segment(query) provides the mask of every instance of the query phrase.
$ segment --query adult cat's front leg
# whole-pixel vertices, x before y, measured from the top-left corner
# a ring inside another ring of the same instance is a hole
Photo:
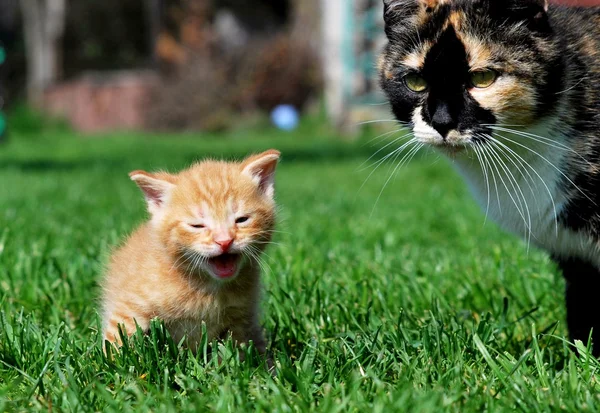
[[[580,340],[586,344],[590,336],[590,330],[592,330],[593,355],[597,357],[600,355],[600,270],[587,262],[576,258],[572,258],[564,259],[555,257],[554,259],[562,271],[566,281],[566,292],[567,322],[571,340]]]

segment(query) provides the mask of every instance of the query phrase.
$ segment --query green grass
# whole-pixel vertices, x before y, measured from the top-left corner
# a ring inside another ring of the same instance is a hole
[[[291,135],[265,129],[239,132],[226,136],[149,136],[130,134],[85,138],[56,129],[15,132],[0,151],[0,411],[226,411],[439,412],[600,410],[597,361],[575,355],[565,337],[563,282],[544,252],[527,251],[526,245],[487,222],[448,163],[429,154],[415,160],[392,180],[374,205],[388,176],[388,166],[383,166],[360,188],[370,172],[359,167],[375,149],[368,144],[339,140],[325,128],[310,123]],[[277,178],[277,198],[281,208],[280,235],[268,253],[269,272],[264,275],[263,319],[277,368],[277,377],[270,376],[257,356],[240,363],[232,343],[205,343],[205,351],[195,356],[175,345],[158,323],[148,336],[134,336],[132,346],[109,360],[102,354],[98,333],[97,284],[110,248],[145,218],[143,199],[126,174],[132,169],[182,168],[205,156],[236,157],[271,147],[281,148],[283,155]],[[221,363],[207,356],[209,349],[220,353]]]

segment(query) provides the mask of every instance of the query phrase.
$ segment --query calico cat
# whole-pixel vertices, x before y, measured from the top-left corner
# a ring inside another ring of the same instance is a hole
[[[600,355],[600,311],[595,302],[600,294],[600,8],[570,8],[550,5],[544,0],[384,0],[384,19],[388,43],[379,61],[380,84],[388,97],[397,120],[412,130],[410,145],[431,145],[451,157],[485,211],[506,229],[523,235],[528,241],[548,251],[562,271],[566,280],[567,323],[572,339],[587,341],[591,333],[595,354]]]
[[[144,330],[148,329],[150,320],[155,317],[163,321],[176,343],[187,335],[187,345],[195,351],[201,340],[201,323],[205,322],[208,339],[221,338],[230,333],[236,342],[252,341],[261,354],[265,352],[265,342],[258,318],[261,254],[270,241],[275,222],[274,175],[280,152],[270,150],[237,163],[203,161],[176,175],[161,172],[152,174],[142,171],[131,172],[130,176],[143,192],[151,218],[131,235],[124,245],[113,254],[103,284],[103,339],[120,346],[119,325],[129,336],[136,331],[136,324]]]

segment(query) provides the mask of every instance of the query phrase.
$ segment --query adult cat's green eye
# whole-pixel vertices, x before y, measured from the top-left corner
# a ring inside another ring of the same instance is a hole
[[[404,81],[406,85],[411,91],[416,92],[422,92],[427,89],[428,85],[425,79],[420,75],[415,73],[411,73],[404,77]]]
[[[497,72],[493,70],[482,70],[478,71],[471,72],[471,83],[474,87],[479,88],[486,88],[492,85],[496,80],[498,76]]]

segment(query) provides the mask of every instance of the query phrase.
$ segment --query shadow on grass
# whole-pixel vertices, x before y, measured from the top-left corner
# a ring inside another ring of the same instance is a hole
[[[4,160],[0,161],[0,170],[8,170],[15,169],[24,172],[54,172],[71,171],[81,169],[87,169],[97,167],[105,168],[125,166],[126,162],[115,159],[85,159],[70,161],[66,161],[50,159],[36,159],[34,160]]]
[[[23,156],[25,148],[37,146],[35,142],[20,141],[6,147],[6,151],[0,149],[0,170],[14,170],[37,173],[82,170],[93,168],[100,169],[129,169],[168,167],[181,168],[206,158],[234,160],[242,159],[250,154],[271,148],[280,149],[285,164],[302,163],[318,163],[351,161],[355,160],[359,162],[370,157],[376,162],[400,146],[404,140],[392,145],[386,140],[373,145],[366,137],[354,141],[326,138],[322,140],[305,141],[292,139],[286,140],[244,140],[227,142],[217,140],[213,141],[175,141],[172,146],[168,140],[156,140],[128,139],[124,141],[108,140],[103,144],[98,141],[70,140],[51,142],[48,146],[42,145],[30,152],[31,156]],[[11,157],[11,152],[17,155]]]

